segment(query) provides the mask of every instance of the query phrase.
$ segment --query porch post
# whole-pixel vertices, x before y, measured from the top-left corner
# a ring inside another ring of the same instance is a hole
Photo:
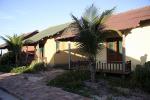
[[[69,53],[68,58],[69,70],[71,67],[71,44],[69,40],[68,47],[68,51]]]
[[[39,47],[39,41],[37,45],[37,49],[38,55],[37,53],[38,61],[39,63],[41,59],[39,58],[41,57],[40,54],[40,47],[39,49],[40,45]]]
[[[2,55],[2,48],[1,50],[1,57]]]
[[[34,59],[38,59],[35,57],[37,57],[36,50],[36,45],[34,45]]]
[[[28,52],[28,46],[26,46],[26,62],[27,64]]]
[[[123,72],[125,72],[125,66],[126,60],[125,47],[125,35],[123,33],[122,38],[122,55],[123,67]]]

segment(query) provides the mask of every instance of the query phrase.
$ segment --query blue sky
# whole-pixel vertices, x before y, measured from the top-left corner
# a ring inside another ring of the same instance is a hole
[[[102,12],[104,10],[113,8],[115,6],[117,7],[115,11],[115,13],[121,12],[145,6],[150,5],[150,0],[0,0],[0,35],[5,36],[3,35],[8,35],[19,34],[29,32],[36,30],[42,30],[46,28],[51,26],[68,22],[72,21],[70,14],[72,13],[77,16],[81,16],[86,7],[90,6],[93,2]],[[0,44],[3,43],[2,39],[1,41],[0,39]]]

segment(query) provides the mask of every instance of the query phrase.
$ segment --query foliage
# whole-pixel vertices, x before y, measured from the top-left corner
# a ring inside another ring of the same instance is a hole
[[[84,85],[83,82],[84,81],[89,79],[90,77],[90,76],[89,72],[85,71],[67,71],[63,73],[64,74],[58,76],[54,79],[48,82],[48,85],[53,86],[60,87],[64,89],[65,90],[73,92],[78,93],[80,89],[82,89]]]
[[[147,62],[143,65],[137,65],[135,70],[132,74],[131,72],[131,75],[124,77],[126,78],[119,77],[115,77],[111,75],[112,76],[103,77],[102,75],[97,77],[100,79],[103,79],[108,81],[109,85],[113,87],[120,87],[134,89],[136,88],[141,89],[147,92],[150,92],[150,62]]]
[[[150,92],[150,62],[145,63],[143,66],[137,66],[134,73],[133,78],[140,87],[141,88],[146,91]]]
[[[3,65],[14,65],[15,63],[15,56],[12,52],[8,52],[4,54],[0,57],[0,64]]]
[[[133,89],[138,86],[136,84],[135,82],[132,78],[132,74],[131,76],[126,76],[125,78],[119,77],[110,76],[105,78],[105,80],[107,80],[110,86],[115,87],[119,87],[128,88],[132,88]]]
[[[42,62],[33,61],[30,66],[19,66],[5,65],[0,65],[0,72],[6,72],[19,73],[37,73],[35,72],[43,71],[47,70],[47,69],[46,65]]]
[[[73,15],[72,16],[73,20],[75,21],[76,25],[79,30],[78,36],[78,40],[79,42],[77,44],[78,48],[82,51],[87,54],[88,58],[92,61],[90,62],[95,62],[97,53],[102,49],[104,40],[105,38],[105,33],[109,32],[103,29],[106,27],[104,25],[105,21],[109,18],[114,10],[114,8],[110,10],[107,10],[101,13],[99,13],[98,9],[93,5],[91,6],[85,10],[85,11],[82,17],[80,18],[82,19],[79,19]],[[94,64],[92,65],[91,63],[91,79],[94,83],[95,79],[95,66]]]
[[[13,65],[14,67],[15,63],[15,54],[14,53],[9,51],[10,52],[8,52],[4,54],[0,57],[0,64],[3,65],[9,65],[9,66]],[[19,60],[20,63],[19,66],[26,65],[27,65],[25,62],[26,56],[25,52],[21,52]]]
[[[10,72],[14,67],[13,66],[5,65],[0,65],[0,72]]]
[[[13,69],[9,72],[14,73],[23,73],[29,68],[26,66],[19,66],[21,67],[17,67],[11,68]]]
[[[105,33],[107,32],[103,29],[105,28],[104,23],[110,16],[112,13],[114,9],[114,8],[110,10],[107,10],[103,12],[100,14],[97,8],[93,5],[86,9],[86,10],[81,18],[82,19],[79,19],[73,15],[72,16],[73,20],[75,20],[75,22],[79,30],[79,35],[78,33],[79,39],[78,37],[79,41],[77,44],[80,49],[89,55],[89,57],[90,57],[94,58],[98,52],[99,48],[100,50],[102,46],[101,42],[102,44],[104,41],[104,33]]]
[[[44,62],[42,62],[32,61],[32,62],[28,68],[28,69],[25,70],[24,73],[33,73],[41,71],[45,71],[47,68],[47,67]]]
[[[13,53],[14,53],[15,57],[15,63],[18,64],[18,60],[20,56],[21,51],[23,44],[22,39],[23,41],[23,37],[15,35],[14,35],[11,37],[12,36],[0,37],[6,42],[8,50]]]

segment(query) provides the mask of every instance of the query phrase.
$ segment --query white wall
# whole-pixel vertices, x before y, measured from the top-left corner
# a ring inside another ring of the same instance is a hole
[[[131,60],[133,62],[131,62],[133,67],[135,67],[137,63],[138,64],[142,64],[146,61],[143,60],[150,61],[150,26],[145,26],[147,27],[142,27],[136,28],[131,30],[131,31],[132,32],[127,35],[125,40],[127,60]],[[146,58],[145,60],[146,57],[143,55],[147,54],[147,60]],[[142,62],[140,58],[142,57]]]

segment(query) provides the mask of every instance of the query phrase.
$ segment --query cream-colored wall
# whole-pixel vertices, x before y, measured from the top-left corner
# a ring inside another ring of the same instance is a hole
[[[68,62],[69,55],[67,54],[69,54],[68,51],[68,44],[69,42],[60,42],[59,45],[59,50],[60,50],[57,54],[56,52],[55,59],[55,64],[67,64]],[[81,53],[78,48],[76,42],[70,42],[71,47],[71,61],[76,62],[74,61],[79,61],[87,59],[87,58],[84,53]],[[99,53],[97,56],[97,60],[99,61],[106,62],[107,60],[107,56],[106,52],[107,54],[106,47],[103,47],[103,48]]]
[[[39,53],[40,53],[39,50],[39,45],[37,43],[36,48],[36,57],[38,61],[40,61],[39,56],[40,56]]]
[[[68,46],[69,42],[59,42],[59,52],[56,53],[55,58],[55,64],[67,64],[69,61],[69,53],[68,48],[69,50]],[[70,42],[70,47],[71,51],[70,49],[71,53],[70,52],[71,56],[71,61],[76,61],[83,60],[87,57],[83,56],[85,55],[81,53],[77,48],[77,46],[75,42]]]
[[[147,27],[142,27],[136,28],[131,30],[131,33],[130,33],[126,36],[125,43],[127,60],[131,60],[132,67],[134,67],[138,64],[142,64],[146,61],[144,61],[146,57],[143,56],[146,54],[147,54],[147,59],[145,60],[150,61],[150,26],[145,26]],[[142,63],[141,61],[140,57],[141,58],[142,56]]]
[[[44,46],[44,57],[46,57],[47,61],[48,64],[53,65],[54,65],[54,58],[56,51],[56,43],[54,39],[54,38],[50,39],[47,39],[47,40]]]

